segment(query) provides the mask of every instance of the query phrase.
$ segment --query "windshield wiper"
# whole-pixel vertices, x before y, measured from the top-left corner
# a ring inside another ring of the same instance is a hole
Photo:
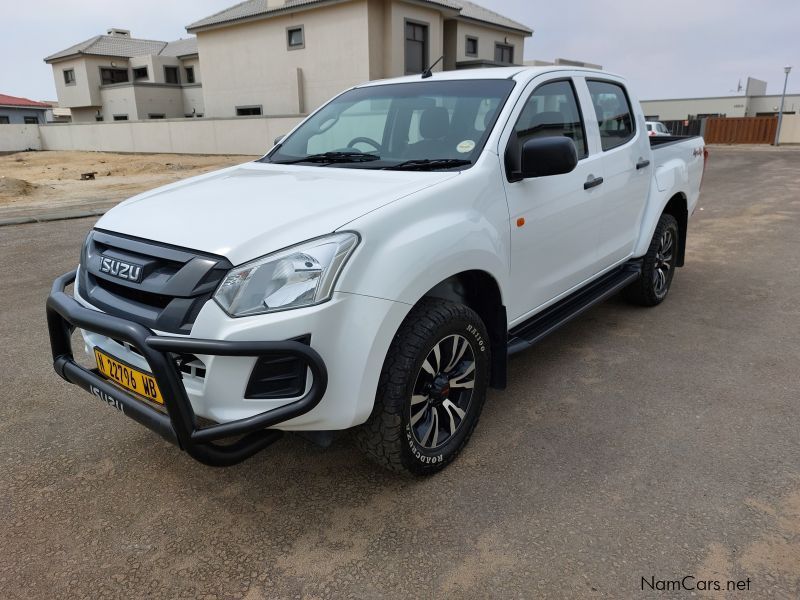
[[[284,161],[274,161],[274,164],[297,164],[305,162],[316,163],[340,163],[365,162],[379,160],[379,156],[356,151],[349,152],[341,151],[334,151],[308,155],[301,158]]]
[[[472,160],[460,159],[442,158],[444,159],[415,159],[402,162],[392,166],[382,167],[386,170],[414,170],[423,171],[464,166],[472,164]]]

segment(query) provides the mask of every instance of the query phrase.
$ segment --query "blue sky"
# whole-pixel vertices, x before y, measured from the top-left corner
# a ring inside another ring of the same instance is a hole
[[[673,0],[657,2],[650,0],[571,0],[559,2],[536,0],[477,0],[480,4],[529,25],[536,33],[526,42],[525,58],[552,59],[556,57],[571,58],[603,64],[606,69],[628,76],[642,99],[729,95],[749,75],[768,81],[768,93],[779,94],[783,84],[783,65],[790,64],[796,66],[789,80],[789,91],[800,92],[800,0]],[[136,37],[166,40],[187,36],[184,25],[236,3],[231,0],[78,0],[74,2],[47,0],[25,2],[6,0],[0,24],[0,92],[37,99],[56,99],[50,66],[43,64],[42,57],[98,34],[112,26],[130,29]]]

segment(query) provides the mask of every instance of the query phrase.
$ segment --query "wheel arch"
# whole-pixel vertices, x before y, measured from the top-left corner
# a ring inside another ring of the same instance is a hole
[[[441,281],[426,292],[421,298],[437,298],[460,303],[469,307],[480,316],[489,333],[491,350],[490,386],[497,389],[505,389],[507,380],[507,347],[508,333],[506,308],[503,303],[501,289],[496,279],[488,272],[481,270],[468,270],[450,276]]]
[[[678,254],[676,258],[676,266],[680,267],[684,266],[685,258],[686,241],[688,225],[688,204],[686,196],[682,191],[672,196],[663,209],[662,214],[670,214],[678,221],[679,235]]]

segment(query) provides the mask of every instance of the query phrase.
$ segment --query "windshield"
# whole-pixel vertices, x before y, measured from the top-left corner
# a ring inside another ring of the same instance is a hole
[[[364,87],[345,92],[313,115],[262,160],[270,163],[377,169],[437,170],[468,167],[477,159],[515,83],[509,80],[465,80],[461,81],[425,81]]]

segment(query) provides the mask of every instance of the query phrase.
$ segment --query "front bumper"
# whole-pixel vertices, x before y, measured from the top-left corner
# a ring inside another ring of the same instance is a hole
[[[326,366],[318,353],[307,345],[294,341],[224,341],[155,335],[150,329],[133,322],[84,307],[63,291],[75,280],[76,270],[57,278],[47,301],[47,318],[55,371],[64,379],[77,385],[178,446],[200,462],[212,466],[227,466],[241,462],[277,440],[282,433],[268,428],[308,413],[319,404],[327,388],[328,378]],[[305,394],[294,402],[245,418],[201,428],[185,389],[180,372],[172,354],[251,357],[289,355],[304,361],[311,373],[312,381]],[[71,334],[77,327],[129,343],[145,358],[156,380],[164,398],[166,414],[156,410],[107,380],[94,369],[90,370],[79,365],[74,359],[71,344]],[[229,438],[239,438],[230,443],[215,443]]]

